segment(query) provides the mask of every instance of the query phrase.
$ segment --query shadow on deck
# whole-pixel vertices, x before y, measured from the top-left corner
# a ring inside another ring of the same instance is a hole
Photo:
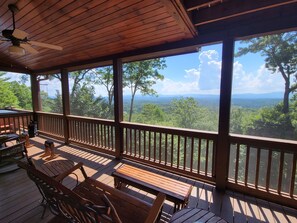
[[[166,172],[144,166],[124,160],[119,161],[110,156],[73,146],[66,146],[55,140],[55,146],[60,157],[66,158],[78,162],[83,162],[87,175],[92,177],[113,187],[114,181],[111,173],[123,163],[129,163],[155,172],[193,185],[194,187],[192,191],[189,203],[189,207],[195,207],[204,209],[212,212],[229,222],[287,222],[297,222],[297,211],[293,209],[262,200],[252,197],[230,191],[223,194],[216,191],[214,186],[190,179]],[[6,174],[0,174],[0,223],[11,222],[48,222],[52,221],[54,217],[48,209],[43,219],[40,218],[44,207],[40,207],[41,196],[33,182],[29,180],[24,170],[20,169]],[[31,139],[31,143],[35,146],[28,148],[29,156],[39,160],[44,151],[43,144],[46,138],[38,137]],[[155,196],[147,193],[131,186],[124,190],[132,195],[136,196],[150,203]],[[173,212],[173,203],[166,201],[163,210],[161,222],[168,222]],[[74,179],[68,178],[65,183],[70,187],[74,183]]]

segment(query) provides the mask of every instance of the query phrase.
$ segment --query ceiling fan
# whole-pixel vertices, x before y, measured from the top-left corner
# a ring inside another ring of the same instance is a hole
[[[15,28],[15,13],[19,11],[18,10],[17,6],[13,4],[9,4],[8,7],[11,12],[12,12],[13,24],[13,29],[6,29],[2,31],[2,38],[0,38],[0,41],[9,41],[13,44],[8,48],[10,54],[18,55],[20,56],[25,55],[25,51],[26,51],[32,54],[36,54],[39,52],[30,45],[33,45],[43,47],[50,49],[57,50],[62,50],[64,49],[60,46],[50,44],[34,41],[32,41],[27,38],[29,34],[21,30]]]

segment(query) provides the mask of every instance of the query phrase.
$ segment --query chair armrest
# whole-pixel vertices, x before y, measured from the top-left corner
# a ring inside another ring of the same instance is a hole
[[[55,180],[59,181],[58,182],[62,181],[62,180],[73,172],[78,169],[80,169],[85,179],[87,179],[88,178],[86,173],[83,167],[83,163],[81,162],[80,162],[68,170],[61,174],[56,177],[55,176]]]
[[[146,219],[145,223],[152,223],[157,222],[158,219],[162,211],[163,205],[165,201],[166,197],[166,195],[162,193],[158,193],[158,194],[152,206],[151,210],[150,210]]]

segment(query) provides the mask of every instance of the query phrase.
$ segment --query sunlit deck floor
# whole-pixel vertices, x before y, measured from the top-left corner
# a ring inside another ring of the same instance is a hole
[[[215,190],[214,186],[158,170],[154,169],[152,171],[192,184],[194,187],[190,199],[189,206],[192,207],[202,208],[213,212],[229,222],[279,222],[283,223],[288,222],[297,222],[297,210],[282,206],[252,197],[230,191],[228,191],[224,194],[219,193]],[[9,173],[0,174],[0,223],[11,222],[52,222],[54,217],[47,208],[44,218],[40,219],[43,209],[40,205],[41,195],[33,182],[29,180],[24,170],[20,169]],[[60,157],[70,159],[76,162],[83,162],[88,175],[109,185],[113,186],[114,181],[111,175],[115,168],[129,161],[118,161],[109,156],[103,155],[92,151],[86,150],[76,147],[69,147],[55,141],[55,146]],[[29,155],[36,158],[43,154],[43,144],[46,138],[38,137],[31,139],[31,143],[35,146],[28,148]],[[151,203],[153,196],[134,187],[128,187],[127,192]],[[166,201],[162,215],[161,222],[167,222],[173,213],[173,204]],[[68,179],[70,185],[72,179]]]

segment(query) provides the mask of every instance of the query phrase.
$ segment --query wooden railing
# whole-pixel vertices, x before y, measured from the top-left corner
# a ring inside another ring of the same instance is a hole
[[[19,134],[23,131],[26,130],[28,130],[28,126],[31,121],[32,119],[33,121],[33,112],[25,111],[15,111],[15,113],[4,114],[0,114],[0,130],[2,134],[5,133],[9,133],[13,132]]]
[[[56,138],[63,139],[64,139],[64,119],[62,114],[49,113],[41,112],[37,112],[38,130],[40,133],[48,135]]]
[[[229,164],[219,163],[216,164],[216,154],[218,133],[153,126],[124,122],[119,124],[123,137],[121,147],[116,149],[121,150],[124,158],[143,163],[163,169],[167,171],[173,172],[215,184],[216,180],[215,165],[228,165],[227,188],[247,193],[260,198],[278,202],[297,208],[296,200],[297,196],[296,174],[297,142],[284,140],[246,136],[231,134],[226,140],[230,142]],[[67,121],[65,122],[62,115],[52,114],[48,114],[37,112],[39,131],[48,135],[64,137],[64,123],[68,123],[69,135],[69,142],[78,144],[96,150],[113,155],[116,155],[115,140],[115,125],[114,121],[74,116],[67,116]]]
[[[190,175],[195,178],[203,179],[210,182],[214,182],[215,161],[215,150],[217,139],[217,134],[209,132],[202,132],[166,127],[160,127],[127,123],[122,123],[124,134],[123,153],[125,157],[142,162],[168,170],[189,176]]]
[[[297,142],[293,141],[248,136],[234,135],[230,135],[230,142],[229,170],[228,177],[228,187],[231,188],[250,192],[255,195],[260,195],[264,198],[272,198],[275,196],[275,200],[289,198],[297,198],[296,172]],[[291,200],[286,202],[297,202],[292,199]]]
[[[69,124],[69,140],[71,141],[93,149],[109,153],[114,155],[115,151],[115,133],[114,122],[109,120],[104,120],[100,119],[90,118],[74,116],[67,116]]]

